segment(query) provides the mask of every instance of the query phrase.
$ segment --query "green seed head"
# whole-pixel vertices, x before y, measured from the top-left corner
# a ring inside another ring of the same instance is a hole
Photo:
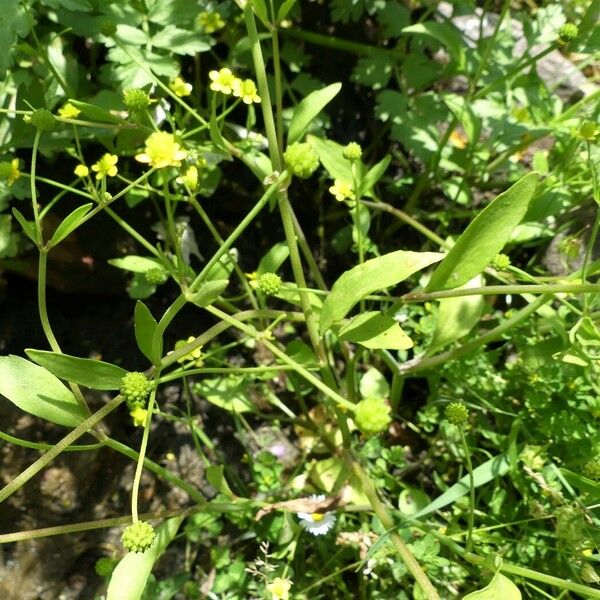
[[[447,405],[445,411],[445,415],[449,422],[455,425],[460,426],[464,424],[468,420],[469,416],[468,410],[464,404],[460,402],[454,402]]]
[[[511,264],[509,256],[502,253],[496,255],[492,261],[492,266],[499,271],[503,271],[508,269]]]
[[[117,30],[117,26],[114,21],[109,19],[105,19],[101,24],[100,29],[101,34],[107,37],[112,37],[116,34]]]
[[[560,41],[565,44],[570,42],[574,40],[579,36],[579,30],[576,24],[570,23],[566,23],[559,29],[558,36]]]
[[[32,125],[41,131],[47,131],[52,130],[55,126],[56,121],[54,116],[49,110],[45,109],[39,109],[34,111],[31,115],[27,115],[23,118],[26,122]]]
[[[600,481],[600,460],[596,459],[592,459],[585,464],[583,468],[583,474],[587,477],[594,480]]]
[[[319,165],[319,159],[317,154],[313,148],[309,143],[301,143],[297,142],[289,145],[283,156],[286,165],[291,174],[301,178],[308,178],[315,172]]]
[[[117,563],[115,560],[108,557],[102,557],[96,561],[95,566],[95,570],[98,575],[102,577],[107,577],[111,575]]]
[[[130,407],[136,404],[143,404],[149,394],[152,387],[152,382],[148,380],[144,374],[140,372],[129,372],[121,380],[120,392],[124,397],[127,403]]]
[[[121,536],[121,540],[124,548],[131,552],[145,552],[152,544],[156,536],[155,530],[149,522],[137,521],[126,528]]]
[[[362,400],[356,405],[354,420],[359,429],[366,435],[373,435],[385,431],[391,422],[391,409],[388,403],[384,399],[375,397]]]
[[[258,277],[257,283],[259,291],[268,296],[274,295],[278,293],[280,289],[281,285],[281,278],[277,274],[273,273],[264,273]]]
[[[148,94],[144,90],[137,88],[132,88],[124,90],[122,98],[124,105],[129,112],[140,112],[149,107],[151,102]]]
[[[168,278],[167,274],[164,270],[159,267],[151,269],[145,273],[145,278],[147,282],[153,285],[160,285],[166,282]]]
[[[350,142],[343,150],[343,156],[347,159],[351,161],[355,161],[360,159],[362,155],[362,148],[358,143],[354,142]]]

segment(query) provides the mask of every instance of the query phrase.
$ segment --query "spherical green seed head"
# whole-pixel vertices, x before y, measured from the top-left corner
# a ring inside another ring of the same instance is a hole
[[[504,271],[504,270],[508,269],[511,263],[509,256],[502,253],[496,255],[492,261],[492,266],[496,269],[500,271]]]
[[[469,414],[468,410],[464,404],[460,402],[455,402],[448,404],[445,410],[445,415],[448,420],[453,424],[459,426],[463,425],[469,418]]]
[[[579,30],[577,26],[573,23],[566,23],[560,28],[558,33],[559,39],[562,43],[568,43],[576,39],[579,34]]]
[[[268,272],[263,274],[258,277],[257,282],[259,291],[268,296],[274,295],[278,293],[280,289],[281,285],[281,278],[277,274]]]
[[[151,269],[145,273],[145,278],[147,282],[153,285],[160,285],[166,282],[168,278],[167,274],[164,270],[159,267]]]
[[[351,161],[355,161],[360,159],[362,155],[362,148],[358,143],[354,142],[350,142],[343,150],[343,156],[347,159]]]
[[[367,435],[373,435],[385,431],[391,422],[391,409],[388,403],[384,399],[375,397],[362,400],[357,404],[354,416],[354,420],[361,432]]]
[[[313,148],[309,143],[302,143],[296,142],[288,146],[283,156],[286,165],[291,174],[301,178],[308,178],[315,172],[319,165],[319,159],[317,154]]]
[[[107,19],[101,22],[100,30],[101,34],[107,37],[112,37],[116,34],[117,30],[117,26],[115,22],[109,19]]]
[[[584,464],[583,470],[583,474],[587,477],[594,480],[600,481],[600,460],[597,459],[593,459]]]
[[[131,552],[145,552],[152,544],[156,536],[155,530],[149,522],[137,521],[126,528],[121,536],[121,540],[124,548]]]
[[[596,122],[587,120],[582,123],[579,129],[579,133],[581,137],[587,140],[592,140],[598,135],[600,131],[600,127]]]
[[[102,557],[96,561],[95,566],[95,571],[98,575],[102,577],[106,577],[110,576],[116,567],[117,561],[108,557]]]
[[[30,124],[34,126],[41,131],[47,131],[52,130],[55,126],[56,121],[54,116],[49,110],[45,109],[37,109],[30,115],[28,115],[28,119],[26,121]]]
[[[121,380],[120,392],[130,406],[134,404],[143,404],[149,394],[152,387],[152,382],[148,380],[144,374],[140,372],[129,372]]]
[[[124,105],[129,112],[139,112],[144,110],[150,106],[151,102],[149,95],[144,90],[137,88],[129,88],[124,91],[122,97]]]

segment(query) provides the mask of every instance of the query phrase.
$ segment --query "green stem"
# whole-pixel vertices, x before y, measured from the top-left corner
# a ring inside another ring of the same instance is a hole
[[[36,176],[37,156],[41,134],[41,130],[37,129],[35,134],[32,151],[30,185],[33,213],[37,236],[38,247],[41,248],[43,244],[43,239],[42,224],[39,215],[39,210],[37,198],[36,181]]]
[[[361,484],[362,489],[366,495],[376,515],[386,531],[390,531],[390,538],[405,565],[418,584],[428,600],[440,600],[440,596],[422,568],[417,561],[407,545],[399,535],[394,531],[395,525],[391,516],[388,510],[380,499],[369,477],[359,464],[353,461],[351,464],[351,468]]]
[[[598,187],[596,169],[591,156],[591,146],[589,141],[587,141],[587,162],[592,174],[592,181],[593,197],[596,203],[596,210],[595,219],[587,246],[581,270],[581,278],[584,285],[587,280],[588,267],[599,231],[600,223],[600,195],[598,191]],[[589,304],[587,295],[584,299],[584,315],[589,315]]]
[[[18,446],[38,450],[46,451],[52,448],[53,444],[31,442],[31,441],[18,438],[4,432],[0,431],[0,439]],[[106,444],[102,443],[95,443],[97,444],[75,445],[65,448],[65,451],[93,451],[101,448]]]
[[[474,473],[468,445],[462,427],[459,427],[459,433],[467,467],[469,478],[469,492],[470,490],[469,503],[468,528],[466,545],[467,553],[472,549],[472,535],[474,527],[475,496]]]

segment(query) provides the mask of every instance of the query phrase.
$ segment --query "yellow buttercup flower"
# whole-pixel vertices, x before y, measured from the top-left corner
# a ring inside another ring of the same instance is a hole
[[[83,178],[89,175],[89,170],[87,166],[83,164],[80,164],[76,166],[74,170],[74,174],[81,178]]]
[[[174,135],[166,132],[154,132],[146,139],[145,146],[145,152],[135,156],[135,159],[140,162],[149,164],[155,168],[162,168],[170,166],[181,167],[181,160],[186,158],[187,152],[181,148],[180,144],[175,141]]]
[[[329,188],[329,192],[335,197],[337,201],[342,201],[354,198],[353,197],[353,191],[351,186],[345,182],[340,180],[335,180],[333,185]]]
[[[189,96],[192,91],[192,85],[188,83],[179,76],[169,83],[169,88],[179,97]]]
[[[130,411],[130,415],[133,420],[133,425],[137,427],[141,427],[145,426],[148,414],[147,410],[138,405],[134,409]]]
[[[267,590],[271,595],[271,600],[289,600],[289,592],[292,586],[292,584],[290,580],[279,577],[276,577],[273,581],[266,586]]]
[[[197,23],[206,33],[211,34],[225,26],[225,23],[221,16],[218,12],[212,12],[204,11],[198,15],[197,19]]]
[[[256,103],[260,103],[261,99],[257,92],[256,84],[250,79],[243,80],[239,79],[235,79],[233,83],[233,95],[242,99],[244,103],[249,104]]]
[[[214,91],[229,95],[233,93],[233,87],[235,82],[239,80],[235,77],[230,69],[226,68],[223,68],[218,71],[214,70],[209,72],[209,77],[211,80],[210,89]]]
[[[198,183],[198,171],[197,167],[192,165],[179,177],[177,178],[177,182],[183,184],[192,191],[196,190]]]
[[[8,162],[0,162],[0,180],[5,180],[10,187],[20,176],[19,165],[19,159],[15,158]]]
[[[118,173],[118,169],[116,165],[118,161],[118,156],[106,153],[92,166],[92,170],[96,172],[96,179],[100,180],[108,176],[113,177]]]
[[[59,116],[63,118],[75,118],[82,112],[70,103],[66,103],[65,105],[61,107],[58,111]]]

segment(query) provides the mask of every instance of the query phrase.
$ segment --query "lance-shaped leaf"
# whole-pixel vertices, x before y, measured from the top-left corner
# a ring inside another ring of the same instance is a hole
[[[389,316],[380,313],[376,311],[370,311],[359,314],[341,328],[338,335],[340,340],[356,343],[368,348],[379,349],[394,349],[398,350],[411,348],[413,343],[409,336],[404,333],[396,320]]]
[[[334,83],[320,90],[316,90],[307,96],[295,107],[290,124],[288,134],[288,144],[292,144],[302,138],[312,121],[335,96],[337,95],[341,88],[341,83]]]
[[[396,251],[367,261],[345,272],[334,284],[331,292],[324,302],[320,320],[320,330],[322,334],[329,329],[333,323],[344,318],[356,303],[372,292],[380,290],[396,285],[414,273],[442,259],[444,254],[429,252]]]
[[[53,247],[57,245],[79,226],[81,222],[90,210],[93,205],[92,203],[88,203],[73,210],[60,224],[55,231],[52,237],[49,241],[49,246]]]
[[[136,304],[134,318],[135,337],[139,349],[145,356],[155,364],[159,364],[162,350],[162,337],[155,353],[153,349],[153,338],[157,327],[157,323],[150,311],[144,303],[138,300]]]
[[[23,411],[54,423],[68,427],[77,427],[87,416],[77,402],[73,394],[60,380],[47,370],[21,357],[11,355],[0,357],[0,395],[4,396]]]
[[[119,389],[122,378],[126,375],[127,371],[120,367],[103,361],[85,358],[81,358],[53,352],[27,349],[26,353],[30,359],[61,379],[97,390],[114,390]]]
[[[433,273],[425,291],[435,291],[455,288],[464,284],[483,271],[509,240],[511,233],[523,218],[534,195],[538,181],[538,173],[531,173],[526,175],[507,190],[494,199],[469,225]]]

